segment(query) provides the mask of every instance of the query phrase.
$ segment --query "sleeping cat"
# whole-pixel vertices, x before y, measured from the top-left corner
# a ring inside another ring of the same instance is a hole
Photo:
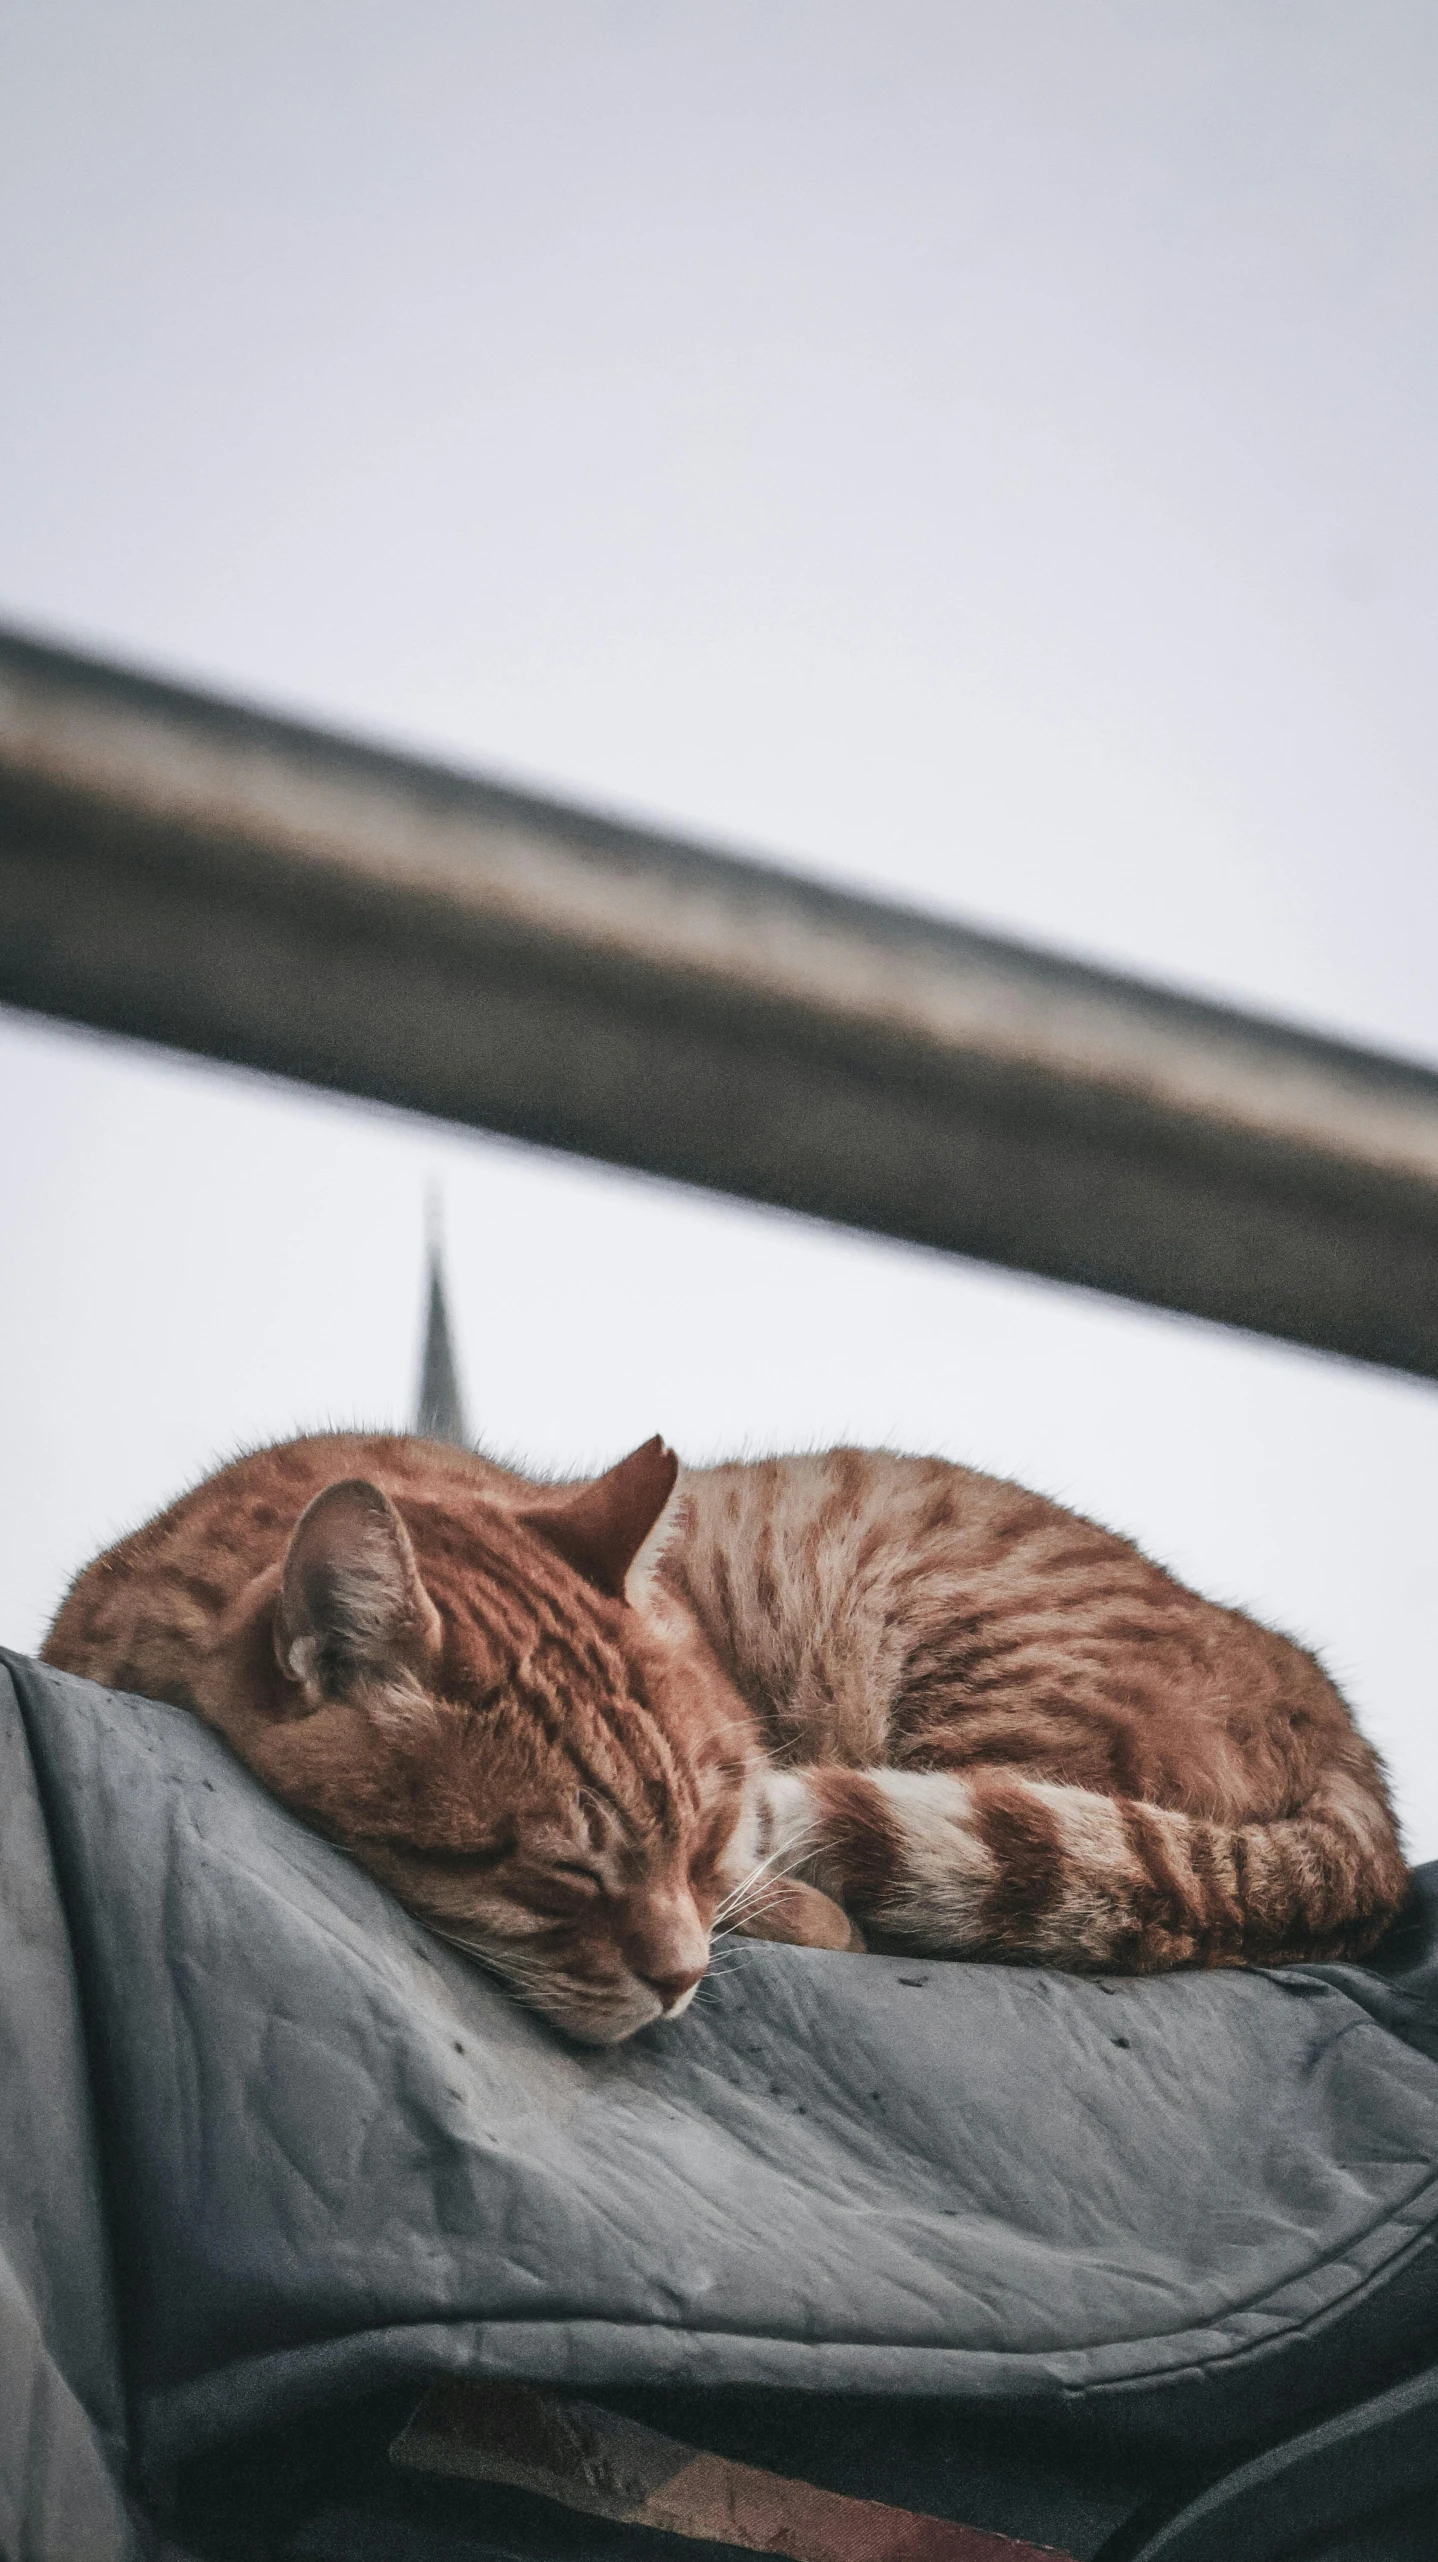
[[[86,1568],[66,1597],[42,1651],[51,1664],[194,1710],[279,1798],[347,1850],[437,1931],[480,1956],[525,2000],[581,2041],[611,2045],[688,2005],[724,1929],[831,1946],[880,1946],[1117,1973],[1362,1954],[1403,1903],[1408,1881],[1378,1761],[1314,1658],[1242,1615],[1197,1597],[1117,1536],[1017,1487],[938,1460],[847,1450],[685,1472],[657,1438],[593,1483],[545,1487],[453,1448],[402,1437],[332,1434],[243,1456]]]

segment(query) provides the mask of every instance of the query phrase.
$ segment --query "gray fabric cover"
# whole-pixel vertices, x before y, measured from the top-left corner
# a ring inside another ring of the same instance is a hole
[[[117,2486],[125,2458],[125,2425],[112,2275],[84,2045],[69,1940],[23,1730],[4,1673],[0,1670],[0,2555],[108,2562],[130,2551],[131,2531]]]
[[[13,1689],[0,1670],[8,1945],[0,1972],[5,2160],[0,2352],[34,2418],[0,2450],[31,2498],[89,2502],[111,2525],[71,2550],[123,2550],[123,2517],[107,2485],[123,2430],[100,2185],[118,2267],[123,2363],[141,2481],[186,2452],[324,2400],[447,2368],[587,2386],[768,2383],[863,2395],[945,2395],[1001,2410],[1080,2414],[1093,2441],[1235,2445],[1370,2388],[1438,2347],[1438,1880],[1382,1965],[1099,1983],[1035,1972],[747,1946],[726,1959],[686,2018],[606,2055],[572,2050],[274,1803],[189,1716],[12,1661]],[[85,2015],[83,2044],[49,1859],[54,1858]]]

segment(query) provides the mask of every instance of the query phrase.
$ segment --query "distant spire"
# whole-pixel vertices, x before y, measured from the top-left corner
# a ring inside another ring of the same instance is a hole
[[[446,1297],[438,1193],[433,1187],[428,1195],[426,1216],[428,1289],[427,1308],[415,1426],[418,1435],[467,1448],[472,1447],[461,1390]]]

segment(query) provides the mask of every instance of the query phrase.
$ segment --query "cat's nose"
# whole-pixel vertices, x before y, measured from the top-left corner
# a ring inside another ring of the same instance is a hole
[[[702,1978],[706,1970],[702,1967],[663,1974],[658,1974],[636,1969],[640,1980],[656,1993],[665,2013],[671,2011]]]

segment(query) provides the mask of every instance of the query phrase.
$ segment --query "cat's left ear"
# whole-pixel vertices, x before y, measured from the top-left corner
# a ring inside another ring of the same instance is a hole
[[[599,1479],[575,1493],[527,1507],[517,1516],[597,1589],[613,1598],[624,1599],[628,1574],[665,1511],[678,1477],[679,1461],[657,1434]]]
[[[379,1486],[354,1478],[329,1485],[309,1504],[291,1537],[275,1611],[273,1640],[276,1657],[287,1679],[299,1685],[310,1708],[328,1702],[345,1702],[426,1667],[437,1651],[442,1634],[438,1614],[422,1582],[409,1534],[397,1509]]]

